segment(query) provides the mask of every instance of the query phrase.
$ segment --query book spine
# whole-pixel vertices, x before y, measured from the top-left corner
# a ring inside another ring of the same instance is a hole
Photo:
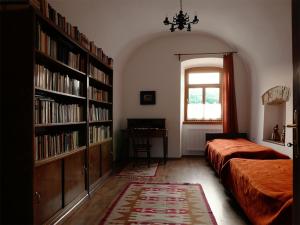
[[[98,89],[93,87],[89,87],[89,98],[95,100],[105,102],[109,102],[109,93],[107,91],[101,90]]]
[[[104,72],[96,67],[92,64],[89,65],[90,70],[89,73],[91,77],[105,84],[110,85],[111,85],[110,79],[109,75],[105,74]]]
[[[93,103],[89,109],[89,120],[92,121],[105,121],[110,120],[109,111],[109,109],[104,108],[95,106]]]
[[[103,126],[91,126],[89,127],[90,135],[90,144],[101,142],[106,140],[110,138],[111,138],[110,129],[111,129],[110,126],[105,126],[101,125]]]

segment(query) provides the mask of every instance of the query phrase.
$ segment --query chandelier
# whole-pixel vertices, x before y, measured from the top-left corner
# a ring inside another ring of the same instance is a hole
[[[180,10],[178,14],[175,14],[177,15],[173,17],[173,21],[171,23],[168,18],[167,16],[164,21],[163,20],[164,25],[171,25],[170,30],[172,32],[174,32],[176,29],[183,30],[185,27],[187,31],[191,31],[191,24],[196,24],[200,21],[199,20],[195,14],[193,21],[190,21],[189,17],[186,12],[185,15],[182,10],[182,0],[180,0]]]

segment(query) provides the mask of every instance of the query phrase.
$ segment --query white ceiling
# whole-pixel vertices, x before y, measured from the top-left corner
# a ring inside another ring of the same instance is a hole
[[[233,50],[237,50],[243,59],[249,64],[251,69],[270,63],[274,64],[279,63],[283,60],[290,60],[291,50],[291,0],[183,0],[183,11],[187,11],[192,18],[196,12],[200,21],[197,25],[192,25],[192,32],[197,32],[211,35],[223,40],[231,46]],[[179,0],[49,0],[50,3],[60,12],[74,25],[78,25],[79,29],[83,32],[109,55],[121,61],[138,46],[146,41],[158,36],[165,35],[181,35],[177,32],[170,34],[168,27],[164,26],[162,22],[166,15],[170,17],[179,11]]]

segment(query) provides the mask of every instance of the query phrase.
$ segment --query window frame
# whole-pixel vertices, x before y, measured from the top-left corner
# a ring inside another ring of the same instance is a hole
[[[184,82],[185,87],[184,94],[184,119],[183,123],[186,124],[222,124],[223,118],[223,109],[222,98],[223,78],[223,68],[217,67],[192,67],[194,68],[185,69],[185,73],[184,78],[185,78]],[[220,88],[219,99],[220,99],[221,107],[221,119],[219,120],[195,120],[187,119],[187,115],[188,97],[188,92],[189,88],[203,88],[202,91],[202,99],[204,103],[205,101],[205,88],[209,88],[210,87]],[[212,72],[219,72],[220,79],[220,83],[218,84],[188,84],[188,79],[189,73],[197,73]]]

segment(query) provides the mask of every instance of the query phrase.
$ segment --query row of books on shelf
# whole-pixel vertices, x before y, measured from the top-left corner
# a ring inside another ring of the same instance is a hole
[[[53,72],[49,70],[49,69],[42,65],[36,64],[35,67],[34,79],[35,87],[46,89],[53,91],[61,92],[74,95],[81,96],[83,91],[83,87],[80,81],[75,79],[70,78],[68,75],[62,74],[59,72]]]
[[[80,45],[88,50],[94,54],[101,61],[109,66],[113,66],[113,59],[109,57],[105,54],[104,53],[102,49],[97,47],[94,43],[87,38],[87,36],[80,32],[77,26],[74,26],[65,20],[67,19],[59,13],[57,13],[55,9],[46,1],[48,0],[31,0],[31,4],[36,8],[41,11],[42,14],[50,20],[58,27],[70,37],[79,43]]]
[[[97,143],[105,140],[111,138],[110,129],[111,129],[110,126],[90,126],[89,129],[89,142],[90,144],[95,143]]]
[[[54,134],[49,134],[45,135],[35,136],[35,160],[40,160],[44,159],[64,153],[68,152],[75,149],[79,147],[79,131],[75,131],[71,132],[66,132]]]
[[[80,32],[77,26],[74,26],[65,20],[67,19],[59,13],[57,13],[55,9],[49,4],[47,4],[48,6],[44,15],[50,20],[63,31],[69,36],[81,44],[81,46],[87,49],[89,49],[89,42],[88,38],[84,34]]]
[[[81,105],[77,104],[63,104],[56,102],[52,99],[47,97],[41,96],[35,96],[35,123],[38,124],[64,123],[73,122],[79,122],[83,121],[83,108]]]
[[[89,73],[91,77],[101,82],[106,84],[111,85],[110,76],[106,74],[102,71],[93,65],[91,63],[89,67],[90,68],[89,71],[90,69]]]
[[[103,90],[99,90],[99,89],[93,87],[89,87],[88,90],[88,95],[89,99],[93,99],[94,100],[108,102],[109,98],[108,97],[108,92]]]
[[[92,121],[106,121],[111,119],[109,111],[109,109],[98,107],[96,107],[93,103],[89,110],[89,120]]]
[[[41,29],[41,25],[37,22],[36,48],[40,51],[46,54],[55,59],[60,61],[65,64],[68,65],[73,68],[81,71],[85,71],[85,59],[81,54],[72,52],[69,48],[62,43],[59,42],[52,37],[50,36]]]
[[[98,48],[94,43],[95,42],[90,42],[90,52],[94,54],[100,61],[107,65],[111,67],[113,66],[113,59],[109,57],[103,52],[102,48]]]

